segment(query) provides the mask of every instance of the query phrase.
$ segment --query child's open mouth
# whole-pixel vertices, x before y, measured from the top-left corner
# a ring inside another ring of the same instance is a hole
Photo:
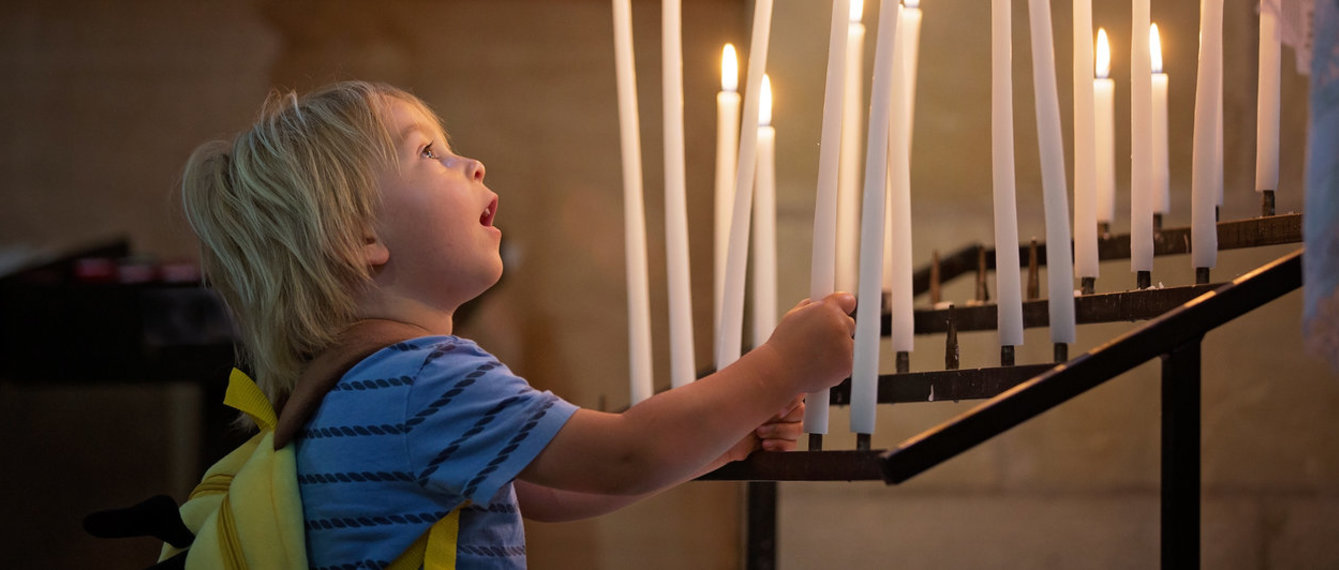
[[[495,197],[486,208],[480,218],[480,223],[485,226],[491,226],[497,210],[498,199]]]

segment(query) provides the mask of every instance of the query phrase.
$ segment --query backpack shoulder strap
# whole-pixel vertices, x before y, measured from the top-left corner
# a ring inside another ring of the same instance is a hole
[[[408,323],[379,319],[368,319],[359,321],[341,333],[333,345],[309,362],[299,378],[296,388],[283,405],[275,423],[274,448],[280,449],[290,442],[319,406],[326,393],[354,366],[372,354],[392,344],[431,334],[428,330]],[[435,523],[388,568],[394,570],[423,568],[427,570],[453,570],[455,566],[460,509],[456,508]],[[261,402],[267,402],[261,393]]]
[[[420,568],[424,570],[454,570],[456,566],[457,545],[459,526],[460,508],[457,507],[433,525],[425,532],[400,556],[389,565],[385,570],[416,570]]]
[[[339,335],[334,344],[309,362],[301,375],[293,392],[282,405],[275,430],[274,445],[277,450],[290,442],[315,411],[326,394],[348,370],[367,357],[385,347],[398,342],[431,334],[427,329],[403,322],[380,319],[365,319],[357,322]]]

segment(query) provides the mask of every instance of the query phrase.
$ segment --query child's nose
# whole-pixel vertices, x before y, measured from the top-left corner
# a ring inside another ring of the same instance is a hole
[[[475,159],[471,159],[467,168],[468,175],[476,182],[482,182],[484,179],[486,170],[484,164],[480,161]]]

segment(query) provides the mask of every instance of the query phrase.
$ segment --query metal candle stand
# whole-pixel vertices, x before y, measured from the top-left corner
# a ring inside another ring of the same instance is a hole
[[[987,273],[994,269],[994,250],[983,245],[972,245],[944,256],[935,251],[932,265],[914,272],[913,294],[929,293],[935,308],[916,310],[914,324],[917,335],[945,333],[945,370],[911,373],[908,352],[896,353],[896,372],[878,378],[877,399],[880,404],[991,399],[949,422],[906,440],[891,451],[870,450],[870,434],[857,434],[857,449],[822,451],[822,435],[810,434],[808,451],[780,453],[759,452],[702,477],[706,480],[766,481],[766,488],[750,483],[748,568],[775,568],[776,504],[775,481],[834,481],[879,480],[895,485],[1153,358],[1163,358],[1163,555],[1163,568],[1197,568],[1199,541],[1199,402],[1200,342],[1205,332],[1300,286],[1300,250],[1225,284],[1209,284],[1209,268],[1196,268],[1195,285],[1150,288],[1150,272],[1137,272],[1137,290],[1095,293],[1095,278],[1083,278],[1082,294],[1074,299],[1078,324],[1147,320],[1144,326],[1070,360],[1068,344],[1054,344],[1054,363],[1016,364],[1014,346],[1000,346],[1000,367],[959,369],[959,332],[996,330],[998,308],[989,302]],[[1301,214],[1293,213],[1217,223],[1220,251],[1301,242]],[[1029,292],[1023,307],[1024,328],[1048,327],[1048,305],[1035,291],[1039,269],[1044,264],[1046,244],[1034,240],[1020,247],[1020,258],[1027,260]],[[967,273],[975,273],[976,299],[967,306],[938,308],[942,282]],[[1158,256],[1190,253],[1190,228],[1167,228],[1158,230],[1153,252]],[[1111,235],[1108,227],[1099,227],[1098,255],[1101,262],[1130,258],[1129,234]],[[850,405],[849,379],[830,390],[830,405]],[[1262,210],[1272,213],[1273,194],[1264,192]],[[884,312],[881,325],[884,336],[890,333],[891,318]]]

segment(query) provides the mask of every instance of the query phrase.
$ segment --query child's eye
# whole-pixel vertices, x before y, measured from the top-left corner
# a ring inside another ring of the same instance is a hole
[[[438,160],[441,158],[433,148],[433,146],[430,142],[427,146],[425,146],[421,152],[421,157],[430,159],[434,160]]]

